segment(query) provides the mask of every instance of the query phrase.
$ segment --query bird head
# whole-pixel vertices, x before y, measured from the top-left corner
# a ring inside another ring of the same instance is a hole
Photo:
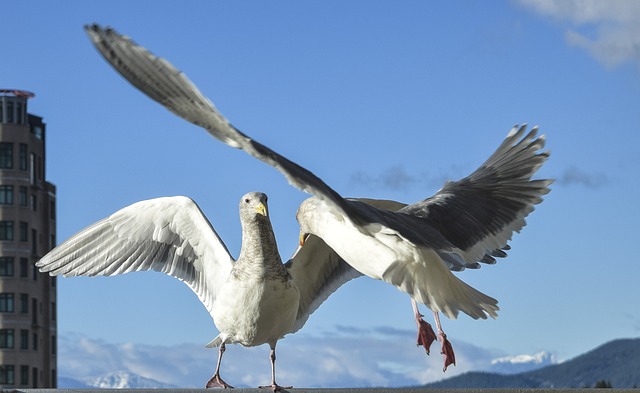
[[[246,194],[241,198],[240,203],[240,210],[241,218],[244,219],[254,220],[260,218],[268,218],[267,195],[263,193],[259,192],[251,192]]]

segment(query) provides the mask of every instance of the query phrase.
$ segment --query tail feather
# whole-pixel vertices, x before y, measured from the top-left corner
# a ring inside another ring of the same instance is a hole
[[[460,311],[475,319],[485,319],[489,316],[496,319],[499,308],[497,300],[479,291],[465,283],[454,275],[436,253],[428,249],[422,249],[423,258],[421,258],[425,263],[398,261],[392,263],[382,276],[383,280],[393,285],[412,296],[416,301],[425,305],[433,311],[441,312],[451,319],[456,319]]]
[[[218,347],[226,340],[225,336],[224,338],[222,333],[221,333],[212,340],[212,341],[205,345],[206,348],[213,348]]]

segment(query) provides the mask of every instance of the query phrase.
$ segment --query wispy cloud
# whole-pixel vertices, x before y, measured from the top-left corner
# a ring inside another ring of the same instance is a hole
[[[561,175],[557,177],[555,184],[565,186],[581,186],[593,189],[598,189],[608,185],[609,183],[609,179],[605,174],[599,173],[589,173],[575,167],[570,167],[564,170]]]
[[[542,15],[550,17],[565,26],[565,38],[568,44],[585,49],[594,57],[607,67],[612,68],[628,61],[635,63],[640,69],[640,2],[632,0],[610,0],[606,1],[594,0],[520,0],[520,3]]]
[[[485,349],[463,342],[454,342],[458,366],[449,368],[446,373],[442,373],[442,360],[436,342],[432,350],[432,356],[427,356],[421,348],[415,345],[415,331],[393,329],[388,327],[374,327],[369,330],[340,326],[333,331],[321,336],[298,334],[287,337],[278,344],[278,382],[297,386],[332,387],[409,386],[422,384],[450,377],[470,370],[491,370],[492,360],[505,354]],[[218,352],[195,344],[167,346],[158,345],[116,344],[73,335],[60,337],[59,348],[59,373],[61,377],[81,379],[110,373],[116,371],[127,371],[144,377],[180,387],[202,387],[212,374]],[[227,347],[223,361],[222,374],[226,381],[239,387],[253,387],[268,383],[270,379],[268,347],[246,348],[231,345]]]
[[[416,187],[424,188],[426,193],[425,197],[436,191],[439,188],[448,180],[458,178],[465,175],[460,175],[454,176],[454,173],[462,172],[461,168],[453,167],[437,175],[432,175],[428,173],[413,174],[408,172],[402,165],[397,165],[386,168],[378,174],[373,175],[360,171],[352,174],[349,181],[349,186],[371,189],[382,189],[394,191],[409,191]]]

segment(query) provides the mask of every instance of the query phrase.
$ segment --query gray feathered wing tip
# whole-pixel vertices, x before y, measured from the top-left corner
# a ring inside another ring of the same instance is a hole
[[[245,135],[231,124],[183,73],[166,60],[156,56],[127,37],[119,34],[113,28],[104,28],[96,24],[85,26],[85,30],[95,47],[108,63],[127,80],[139,90],[178,116],[205,129],[213,136],[228,145],[242,150],[277,169],[284,174],[290,184],[303,191],[330,200],[341,209],[345,210],[345,202],[337,193],[311,172]]]
[[[422,201],[403,208],[400,212],[420,218],[441,233],[451,246],[436,249],[445,260],[462,268],[466,267],[479,268],[478,262],[495,264],[495,258],[506,256],[505,250],[509,249],[508,243],[514,232],[519,232],[526,224],[525,217],[534,210],[534,206],[543,201],[542,196],[550,191],[549,186],[554,181],[549,179],[532,180],[533,176],[550,155],[549,151],[541,151],[545,144],[544,135],[537,136],[537,126],[526,132],[526,125],[514,127],[498,148],[481,166],[468,176],[458,181],[447,182],[435,195]]]

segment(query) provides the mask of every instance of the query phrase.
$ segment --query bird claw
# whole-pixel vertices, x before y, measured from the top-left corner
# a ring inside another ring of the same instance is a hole
[[[261,386],[257,387],[260,389],[270,389],[274,391],[274,392],[279,391],[286,391],[287,389],[291,389],[294,387],[292,386],[288,386],[284,387],[274,383],[270,385]]]
[[[207,382],[206,387],[207,389],[212,388],[223,388],[225,389],[230,388],[234,388],[234,387],[228,384],[224,381],[223,381],[219,375],[220,374],[216,374]]]
[[[418,329],[417,346],[423,346],[428,356],[430,353],[430,347],[433,342],[437,338],[435,333],[431,325],[425,321],[420,316],[417,320],[418,324]]]
[[[448,366],[452,364],[455,366],[456,363],[455,358],[455,354],[452,347],[451,343],[447,340],[445,332],[440,332],[439,334],[442,347],[441,348],[441,353],[444,358],[444,363],[443,372],[445,372]]]

